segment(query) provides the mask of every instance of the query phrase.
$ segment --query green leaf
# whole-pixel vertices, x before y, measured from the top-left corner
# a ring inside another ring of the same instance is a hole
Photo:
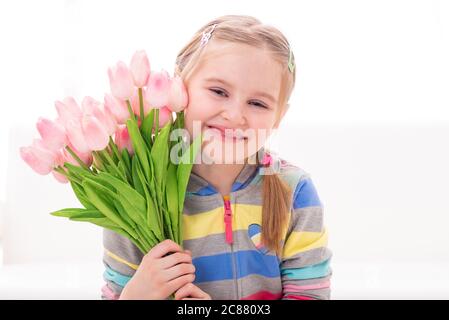
[[[144,187],[144,186],[139,177],[137,170],[138,163],[138,159],[137,157],[133,157],[132,160],[132,177],[134,188],[143,196],[145,196]]]
[[[95,209],[95,207],[91,204],[84,191],[81,185],[75,182],[72,181],[70,182],[73,190],[77,198],[84,207],[88,209]]]
[[[130,137],[132,141],[133,146],[135,153],[134,157],[138,157],[143,169],[145,176],[149,176],[150,174],[149,165],[149,161],[148,157],[147,148],[144,141],[142,137],[136,121],[131,119],[127,119],[127,125]]]
[[[145,198],[141,195],[133,188],[129,185],[118,179],[110,174],[105,172],[101,172],[96,176],[92,179],[98,182],[102,182],[103,183],[111,186],[121,195],[127,199],[140,211],[145,211],[146,209]]]
[[[164,239],[163,235],[162,224],[162,218],[160,215],[160,211],[155,205],[155,198],[151,196],[148,190],[148,185],[142,172],[141,167],[137,158],[136,161],[136,165],[135,165],[138,178],[143,185],[143,189],[145,194],[147,206],[147,224],[150,228],[155,234],[158,239],[162,241]]]
[[[113,222],[119,226],[136,239],[139,237],[132,227],[127,224],[121,217],[114,207],[103,193],[104,192],[108,193],[109,190],[103,187],[99,184],[87,178],[82,184],[86,194],[94,206],[108,218]]]
[[[154,176],[156,180],[156,185],[159,186],[159,191],[165,191],[165,183],[167,168],[168,163],[170,159],[169,148],[169,138],[171,126],[171,123],[167,123],[161,130],[160,133],[157,137],[151,150],[151,157],[153,161],[154,167]]]
[[[151,149],[152,143],[152,134],[154,119],[154,109],[152,109],[145,117],[143,122],[141,126],[141,132],[144,139],[147,144],[149,149]]]
[[[131,173],[131,157],[127,149],[125,147],[122,151],[122,160],[126,167],[129,173],[130,171]]]
[[[78,214],[82,213],[87,209],[77,208],[67,208],[63,209],[53,212],[50,213],[51,215],[61,217],[65,217],[69,218]]]
[[[167,172],[166,200],[169,214],[172,225],[172,230],[175,238],[174,241],[178,243],[179,239],[178,234],[179,226],[178,215],[179,217],[178,204],[178,190],[177,173],[176,175],[177,170],[177,166],[170,161]]]
[[[178,187],[178,231],[181,236],[179,240],[182,244],[182,217],[184,205],[185,196],[187,187],[191,172],[194,162],[202,144],[202,136],[200,133],[194,140],[181,157],[180,162],[177,169]]]

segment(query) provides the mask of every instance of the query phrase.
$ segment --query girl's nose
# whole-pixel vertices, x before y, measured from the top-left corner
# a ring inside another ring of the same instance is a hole
[[[244,125],[246,121],[245,116],[243,110],[241,106],[235,103],[234,104],[230,104],[224,108],[223,113],[222,111],[222,116],[231,123],[235,124],[236,125]]]

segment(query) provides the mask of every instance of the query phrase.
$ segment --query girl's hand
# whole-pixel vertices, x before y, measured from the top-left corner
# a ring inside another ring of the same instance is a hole
[[[190,252],[184,251],[178,244],[171,240],[165,240],[151,249],[143,258],[136,272],[123,289],[119,299],[159,300],[165,299],[178,289],[194,281],[195,275],[195,268],[193,264]]]
[[[180,288],[175,294],[175,300],[211,300],[211,299],[210,295],[203,291],[198,287],[192,283],[187,283],[187,284]]]

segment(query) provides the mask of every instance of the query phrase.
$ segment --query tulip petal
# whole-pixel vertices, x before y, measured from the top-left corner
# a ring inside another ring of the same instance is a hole
[[[99,150],[103,150],[108,145],[109,141],[109,136],[104,126],[100,123],[96,117],[89,115],[85,115],[82,120],[82,131],[86,140],[88,146],[90,150],[98,151]]]
[[[130,67],[131,73],[133,77],[134,83],[136,87],[141,88],[147,83],[150,72],[150,64],[147,56],[144,50],[139,50],[141,51],[136,51],[131,60]]]

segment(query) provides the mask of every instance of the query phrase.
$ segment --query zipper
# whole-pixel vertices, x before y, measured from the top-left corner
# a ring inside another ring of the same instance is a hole
[[[234,251],[232,223],[232,212],[230,200],[230,196],[228,195],[224,195],[226,196],[223,196],[225,212],[224,215],[225,229],[226,241],[231,247],[231,255],[233,266],[233,275],[235,294],[236,300],[239,300],[238,293],[237,270],[236,260],[235,258]]]

